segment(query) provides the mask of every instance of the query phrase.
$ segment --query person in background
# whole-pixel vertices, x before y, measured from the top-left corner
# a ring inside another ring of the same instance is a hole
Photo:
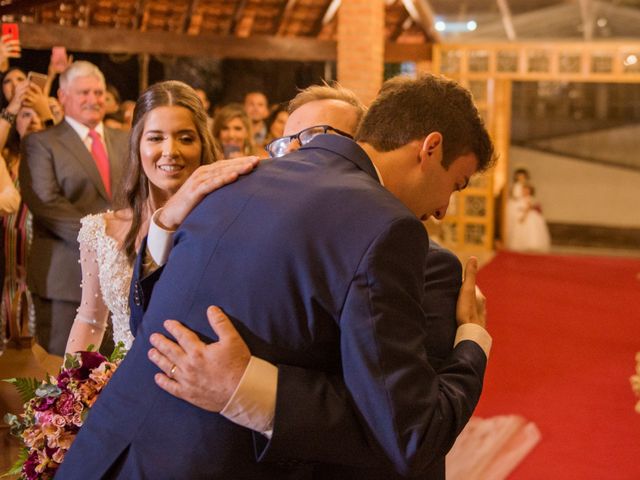
[[[62,106],[57,98],[49,96],[48,99],[48,104],[55,123],[56,124],[60,123],[64,118],[64,111]]]
[[[123,118],[123,123],[122,128],[124,131],[128,131],[131,129],[133,118],[133,114],[136,102],[130,100],[126,100],[122,102],[121,107]]]
[[[77,61],[61,74],[58,95],[65,112],[65,120],[56,126],[27,136],[23,143],[19,175],[22,196],[33,215],[34,235],[28,263],[27,278],[33,297],[36,314],[36,339],[49,353],[63,355],[71,326],[81,299],[81,273],[77,238],[82,216],[111,209],[113,193],[122,176],[127,149],[127,135],[124,131],[108,128],[103,123],[105,111],[104,99],[106,86],[103,74],[95,65],[84,61]]]
[[[120,93],[115,86],[111,84],[107,84],[105,94],[105,113],[104,122],[106,126],[116,129],[125,129]]]
[[[520,186],[520,194],[519,198],[514,198],[512,208],[512,224],[509,229],[509,235],[507,243],[507,247],[514,251],[545,253],[549,252],[551,247],[551,240],[549,230],[542,214],[542,209],[539,202],[536,200],[534,187],[530,183],[526,183]]]
[[[265,147],[270,142],[278,138],[283,136],[284,128],[289,115],[289,113],[285,104],[277,104],[272,110],[266,121],[267,129],[268,132],[264,142]]]
[[[4,161],[0,162],[1,168],[6,168],[16,197],[14,211],[2,218],[5,267],[3,271],[4,277],[0,310],[0,323],[5,326],[15,312],[12,307],[19,301],[22,294],[26,294],[28,300],[26,305],[30,328],[35,329],[35,312],[27,284],[27,259],[32,239],[32,217],[25,203],[21,202],[19,193],[20,188],[18,175],[21,156],[21,142],[29,134],[42,130],[44,126],[40,118],[33,108],[23,107],[18,112],[15,126],[11,131],[5,148],[3,152]]]
[[[213,119],[211,116],[211,104],[206,91],[201,88],[195,88],[195,91],[203,105],[204,108],[207,115],[207,124],[210,132],[213,128]]]
[[[253,141],[253,137],[249,118],[240,104],[232,103],[218,109],[214,118],[213,127],[213,136],[223,153],[222,157],[226,159],[252,155],[256,155],[258,151]]]
[[[54,118],[49,107],[49,103],[48,96],[43,93],[39,86],[34,83],[27,80],[27,76],[24,71],[15,67],[11,67],[4,75],[2,79],[2,104],[0,112],[0,149],[4,148],[9,134],[16,121],[16,116],[22,106],[33,108],[45,127],[49,127],[55,124]]]
[[[251,130],[253,133],[253,143],[258,147],[262,147],[265,143],[265,139],[268,133],[266,124],[266,120],[269,114],[269,105],[267,97],[262,91],[251,91],[246,94],[244,100],[244,109],[248,116],[251,122]]]

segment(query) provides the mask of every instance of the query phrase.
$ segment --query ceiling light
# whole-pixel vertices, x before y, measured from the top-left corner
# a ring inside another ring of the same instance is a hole
[[[625,66],[629,66],[637,64],[638,60],[638,57],[632,53],[625,58],[624,62],[623,62]]]
[[[466,25],[468,30],[471,31],[475,31],[477,27],[477,23],[475,21],[471,20],[472,21],[468,21]]]
[[[435,29],[440,32],[442,32],[446,30],[446,26],[445,22],[441,21],[437,21],[435,24]]]

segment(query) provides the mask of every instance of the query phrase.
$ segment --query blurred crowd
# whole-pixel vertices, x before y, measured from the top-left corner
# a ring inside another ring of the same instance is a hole
[[[107,166],[98,168],[107,189],[115,180],[114,159],[110,158],[116,150],[115,145],[124,151],[128,148],[128,133],[132,126],[135,101],[122,98],[117,88],[106,79],[104,91],[92,91],[95,85],[83,84],[83,74],[91,74],[86,62],[75,62],[64,47],[53,47],[46,73],[26,71],[10,63],[23,55],[19,40],[7,35],[0,37],[0,67],[2,82],[0,105],[0,203],[1,228],[0,283],[2,289],[0,312],[0,352],[8,337],[10,323],[20,316],[28,322],[31,332],[51,328],[53,318],[67,317],[72,321],[78,307],[75,281],[61,273],[67,270],[66,262],[78,257],[77,243],[78,219],[87,214],[111,208],[111,191],[100,192],[106,198],[90,200],[97,193],[72,184],[76,179],[57,163],[39,164],[37,159],[46,151],[54,159],[58,148],[67,148],[70,154],[78,149],[77,139],[60,135],[45,137],[45,144],[25,147],[25,140],[29,134],[50,129],[64,123],[70,124],[83,141],[89,154],[96,158],[93,133],[86,131],[88,126],[98,124]],[[270,104],[266,92],[250,90],[239,102],[212,106],[204,89],[194,88],[208,115],[207,126],[213,136],[219,156],[227,159],[250,155],[268,157],[265,146],[282,135],[288,115],[286,104]],[[60,332],[47,332],[44,336],[66,338],[69,325]],[[64,74],[75,63],[82,67],[65,80]],[[97,117],[97,121],[84,121],[93,115]],[[76,248],[71,248],[61,245],[66,241]],[[51,351],[61,353],[55,346]],[[112,170],[109,178],[109,161]],[[116,136],[111,132],[123,132]],[[31,162],[25,159],[30,154]]]

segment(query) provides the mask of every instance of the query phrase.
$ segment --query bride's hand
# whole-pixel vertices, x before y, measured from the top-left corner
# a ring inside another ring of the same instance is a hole
[[[195,206],[208,194],[215,190],[235,181],[241,175],[249,173],[256,167],[260,159],[254,155],[231,160],[222,160],[198,167],[180,188],[167,202],[155,219],[159,226],[167,230],[176,230]]]

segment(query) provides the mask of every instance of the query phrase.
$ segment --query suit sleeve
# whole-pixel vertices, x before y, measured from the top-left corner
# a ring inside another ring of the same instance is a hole
[[[25,137],[23,144],[22,159],[19,173],[21,190],[23,199],[40,224],[54,235],[69,243],[76,243],[80,227],[80,219],[85,215],[64,197],[57,179],[55,171],[52,152],[44,145],[42,136],[35,134]]]
[[[473,342],[461,342],[437,371],[431,363],[425,348],[428,335],[423,312],[426,241],[422,227],[417,222],[399,221],[373,243],[364,256],[348,292],[339,320],[342,340],[343,379],[320,372],[280,366],[278,390],[273,436],[262,453],[261,461],[287,458],[334,463],[380,465],[388,459],[400,474],[418,474],[448,451],[470,416],[479,398],[486,361],[483,350]],[[313,445],[307,440],[313,435]]]

